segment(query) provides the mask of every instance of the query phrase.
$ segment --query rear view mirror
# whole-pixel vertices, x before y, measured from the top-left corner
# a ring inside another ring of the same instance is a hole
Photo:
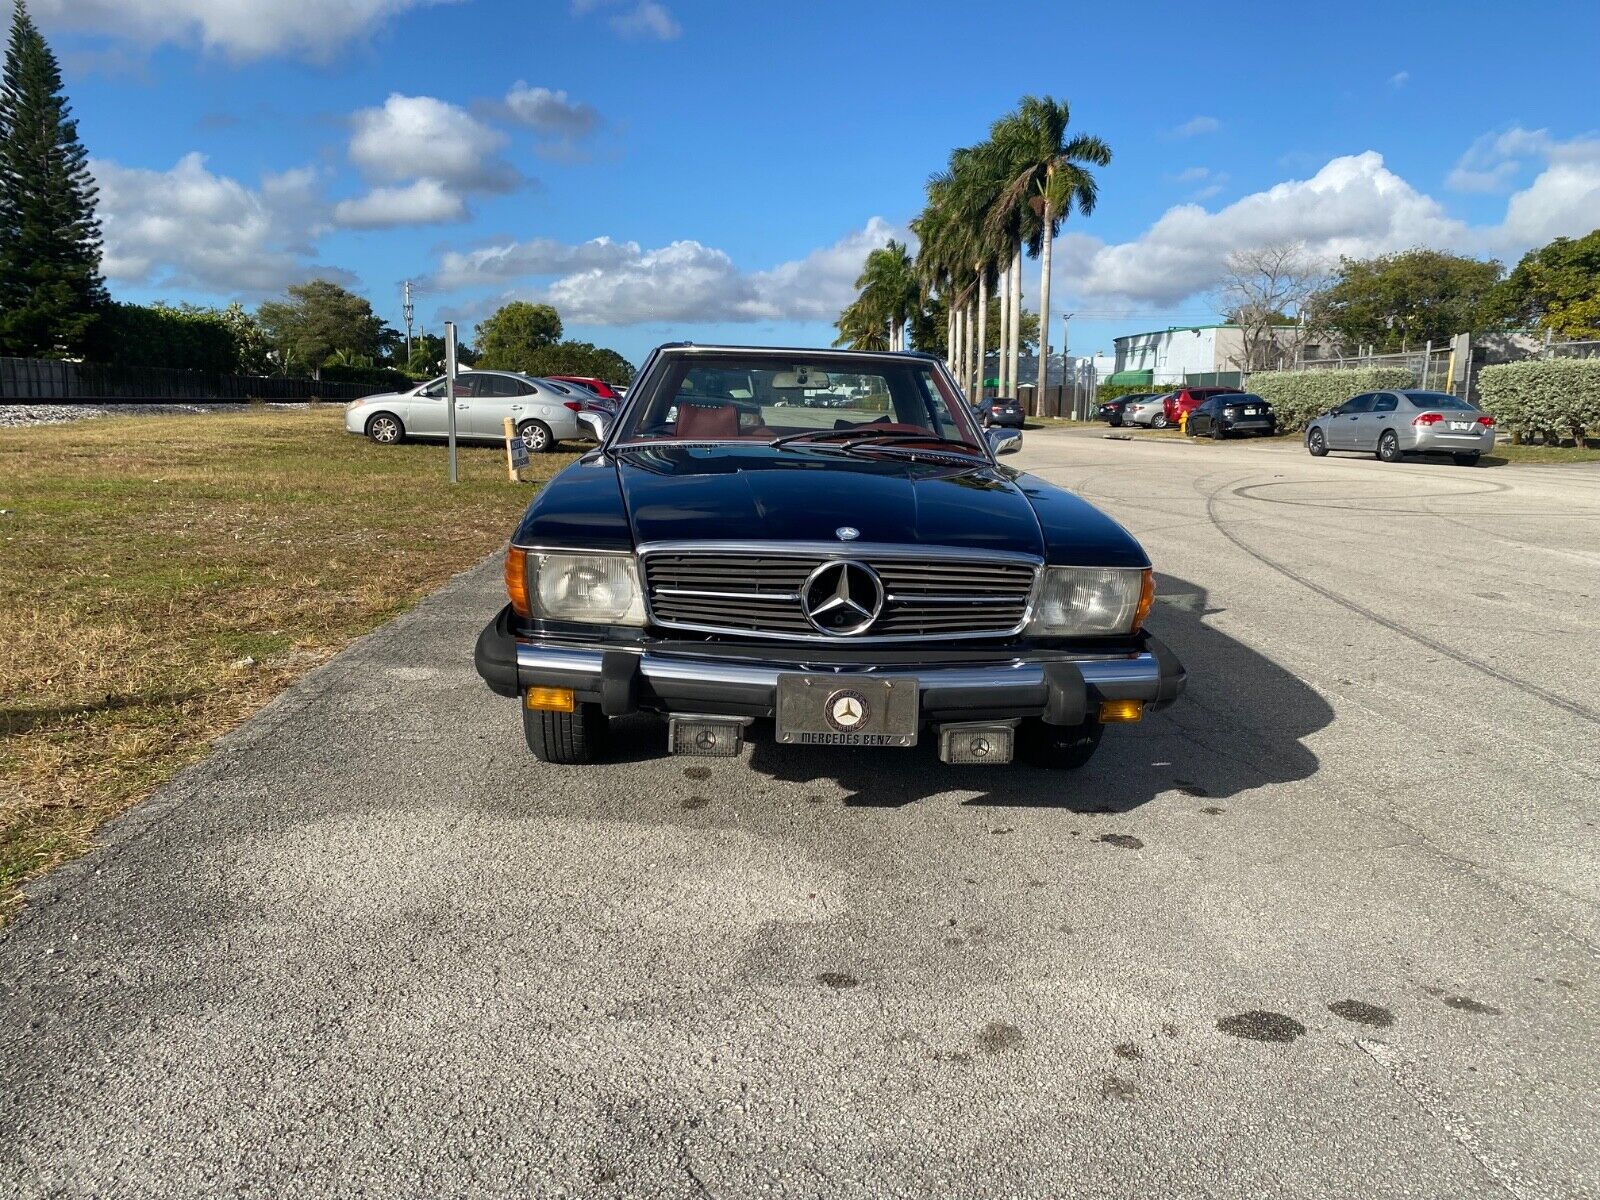
[[[997,456],[1019,452],[1022,447],[1023,437],[1019,430],[996,426],[985,429],[985,436],[992,453]]]
[[[830,377],[828,373],[801,366],[789,371],[781,371],[774,373],[770,385],[773,390],[827,389],[830,385]]]

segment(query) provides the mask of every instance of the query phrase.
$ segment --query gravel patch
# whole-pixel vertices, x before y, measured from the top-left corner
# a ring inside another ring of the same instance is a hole
[[[247,411],[253,406],[243,402],[196,404],[174,403],[122,404],[109,407],[97,407],[92,405],[35,403],[25,404],[0,404],[0,427],[21,427],[50,424],[59,424],[105,416],[178,415],[208,414]],[[305,408],[305,403],[267,403],[266,408],[281,409]]]

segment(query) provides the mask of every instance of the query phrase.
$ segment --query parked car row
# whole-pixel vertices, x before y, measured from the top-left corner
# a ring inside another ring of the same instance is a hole
[[[1319,458],[1334,450],[1372,453],[1385,462],[1398,462],[1408,454],[1449,454],[1459,465],[1474,465],[1495,446],[1495,419],[1453,394],[1419,389],[1362,393],[1309,423],[1303,441],[1309,453]],[[1277,418],[1269,402],[1259,395],[1228,387],[1183,387],[1164,393],[1138,393],[1115,398],[1101,405],[1097,415],[1114,426],[1133,425],[1162,428],[1181,422],[1188,436],[1222,439],[1238,433],[1271,436],[1277,432]]]
[[[456,428],[459,441],[496,442],[504,438],[504,421],[508,416],[530,453],[550,452],[559,441],[589,437],[576,418],[588,407],[608,402],[574,383],[499,371],[466,371],[456,378]],[[448,436],[446,381],[442,376],[404,392],[382,393],[349,403],[344,413],[347,433],[363,434],[377,444],[390,445],[409,439],[441,439]]]

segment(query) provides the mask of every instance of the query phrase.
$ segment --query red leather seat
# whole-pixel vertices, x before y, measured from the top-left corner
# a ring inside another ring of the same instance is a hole
[[[733,439],[739,436],[737,409],[731,405],[712,405],[681,402],[675,429],[676,437],[681,440],[722,439]]]

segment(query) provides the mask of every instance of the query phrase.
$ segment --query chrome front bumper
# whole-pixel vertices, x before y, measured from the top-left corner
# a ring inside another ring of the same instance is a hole
[[[917,665],[874,663],[867,652],[856,663],[806,662],[801,654],[785,655],[781,661],[650,650],[561,645],[516,637],[504,613],[480,634],[476,655],[478,671],[492,690],[511,697],[533,686],[572,688],[580,700],[599,704],[609,716],[637,711],[772,716],[780,674],[833,674],[915,681],[925,721],[970,720],[1036,716],[1057,724],[1077,724],[1099,700],[1137,699],[1159,708],[1175,700],[1185,684],[1185,671],[1171,651],[1150,635],[1143,635],[1143,649],[1133,653],[1073,655],[1057,651],[997,651],[995,660]]]

